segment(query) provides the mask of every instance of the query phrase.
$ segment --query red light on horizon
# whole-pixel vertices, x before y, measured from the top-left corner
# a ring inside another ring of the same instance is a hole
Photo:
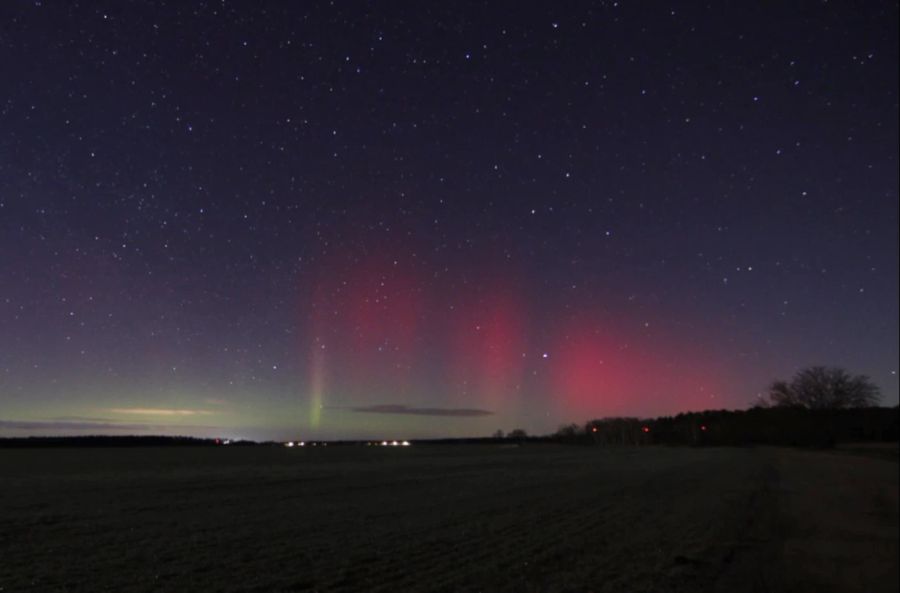
[[[596,433],[597,431],[598,433],[598,429],[595,425],[595,427],[592,427],[592,432]]]
[[[700,428],[701,431],[707,431],[707,426],[705,425],[701,425]]]
[[[643,425],[642,430],[645,433],[649,433],[650,431],[650,427],[648,426],[644,426]]]

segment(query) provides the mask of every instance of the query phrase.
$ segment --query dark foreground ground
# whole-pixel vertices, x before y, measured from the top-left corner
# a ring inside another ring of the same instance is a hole
[[[610,451],[593,448],[535,445],[512,448],[493,446],[415,446],[408,448],[211,448],[0,450],[0,591],[363,591],[654,591],[896,591],[898,583],[898,463],[894,460],[845,452],[822,453],[780,449],[730,449],[648,448]]]

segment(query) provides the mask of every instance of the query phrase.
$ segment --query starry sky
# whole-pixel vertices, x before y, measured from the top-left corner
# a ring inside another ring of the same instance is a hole
[[[10,0],[0,8],[0,434],[182,434],[260,439],[478,436],[520,427],[531,433],[549,433],[562,423],[616,415],[656,416],[691,410],[749,407],[770,382],[812,364],[834,364],[872,377],[886,406],[898,404],[898,8],[897,2],[684,2],[331,2]]]

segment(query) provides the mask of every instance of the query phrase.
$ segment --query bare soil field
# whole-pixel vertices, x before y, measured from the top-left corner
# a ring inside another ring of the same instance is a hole
[[[466,445],[422,446],[403,448],[357,447],[300,448],[187,448],[0,450],[0,592],[122,591],[322,592],[339,591],[530,592],[634,591],[895,591],[898,583],[898,463],[853,455],[776,449],[602,448],[527,445],[517,448]]]

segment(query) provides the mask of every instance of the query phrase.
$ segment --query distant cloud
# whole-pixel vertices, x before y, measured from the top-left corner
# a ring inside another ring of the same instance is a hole
[[[51,418],[48,420],[64,422],[100,422],[102,423],[115,422],[115,420],[104,417],[99,417],[81,416],[74,415],[70,416],[59,416]]]
[[[150,408],[112,408],[107,411],[116,414],[155,416],[184,416],[207,415],[213,414],[212,411],[199,409],[172,409]]]
[[[420,408],[403,405],[384,404],[351,408],[352,411],[363,413],[386,414],[415,415],[453,417],[477,417],[493,415],[494,412],[480,409],[462,408]]]
[[[222,399],[216,398],[205,398],[203,401],[208,404],[215,405],[227,405],[228,403],[227,401]]]

